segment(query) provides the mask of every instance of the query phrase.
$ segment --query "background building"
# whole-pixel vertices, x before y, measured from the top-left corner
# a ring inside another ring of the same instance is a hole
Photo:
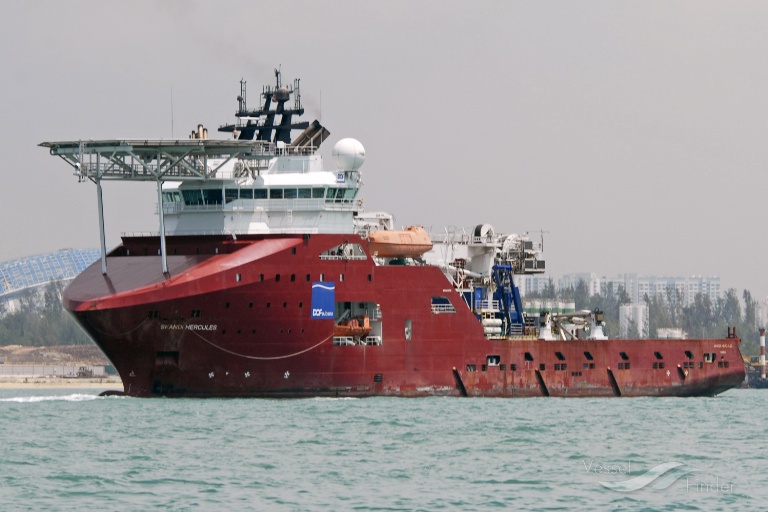
[[[651,296],[657,294],[666,297],[669,290],[681,296],[684,307],[690,305],[698,292],[708,296],[713,303],[720,297],[721,291],[720,277],[716,276],[697,276],[683,277],[661,276],[640,276],[636,274],[620,274],[614,277],[600,277],[594,273],[575,273],[562,276],[558,281],[558,289],[575,288],[580,280],[584,280],[589,290],[590,295],[606,295],[611,292],[615,294],[623,287],[633,304],[642,302],[645,295]]]
[[[17,305],[17,299],[24,292],[31,289],[42,291],[48,283],[58,280],[66,284],[91,264],[100,258],[100,251],[96,249],[64,249],[56,252],[12,260],[0,263],[0,300],[6,303],[8,310],[14,310]]]
[[[540,294],[544,292],[550,281],[551,277],[546,275],[533,275],[530,274],[526,275],[515,275],[515,284],[517,284],[521,294],[524,296],[529,293],[538,293]],[[555,284],[554,280],[552,284]]]

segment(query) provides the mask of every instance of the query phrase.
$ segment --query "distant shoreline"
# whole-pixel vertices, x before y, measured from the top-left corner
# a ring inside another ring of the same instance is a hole
[[[40,388],[63,389],[114,389],[122,391],[123,387],[122,381],[118,377],[96,378],[72,378],[50,377],[22,377],[18,376],[11,378],[0,378],[0,389],[23,389]]]

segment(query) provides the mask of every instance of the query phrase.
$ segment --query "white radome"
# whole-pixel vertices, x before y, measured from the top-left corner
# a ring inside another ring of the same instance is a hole
[[[363,146],[358,140],[351,138],[345,138],[338,141],[333,148],[332,155],[337,165],[339,170],[346,171],[354,171],[358,170],[365,160],[365,150]]]

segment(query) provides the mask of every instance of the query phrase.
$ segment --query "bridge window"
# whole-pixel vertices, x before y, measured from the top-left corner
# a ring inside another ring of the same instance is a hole
[[[240,192],[240,198],[243,199],[252,199],[253,197],[253,189],[241,189]]]
[[[222,189],[202,189],[204,204],[209,205],[213,205],[222,204]]]
[[[269,193],[270,199],[282,199],[283,197],[283,189],[281,188],[277,188],[273,189],[271,188]]]
[[[200,190],[196,190],[182,190],[183,199],[186,205],[203,205],[203,200],[202,193]]]
[[[348,204],[352,202],[358,191],[358,188],[330,188],[326,190],[325,198],[327,203],[346,203]]]
[[[322,199],[324,196],[325,189],[321,188],[313,188],[312,191],[312,198],[315,199]]]
[[[227,188],[226,190],[225,188],[225,193],[224,197],[225,199],[225,203],[228,203],[238,199],[239,197],[239,191],[240,190],[236,189]]]
[[[254,189],[253,192],[253,198],[256,199],[266,199],[267,197],[267,189]]]
[[[162,192],[164,202],[174,203],[178,203],[182,202],[182,198],[181,194],[177,191],[172,191],[168,192]]]
[[[311,198],[311,192],[312,192],[310,188],[299,188],[298,191],[298,198],[303,199]]]
[[[296,188],[285,188],[284,191],[284,198],[289,199],[294,199],[298,197],[297,190]]]

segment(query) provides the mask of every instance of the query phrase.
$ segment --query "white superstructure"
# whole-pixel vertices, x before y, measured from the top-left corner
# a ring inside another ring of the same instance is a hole
[[[219,233],[234,234],[293,233],[351,233],[355,231],[353,218],[361,209],[361,203],[357,197],[362,183],[360,167],[364,150],[359,142],[352,139],[343,139],[334,146],[334,157],[340,165],[333,171],[324,170],[322,158],[313,147],[299,148],[282,144],[265,144],[263,158],[254,162],[248,159],[211,159],[208,165],[217,170],[213,178],[204,182],[194,181],[167,183],[163,186],[163,210],[166,233],[170,235],[189,235]]]

